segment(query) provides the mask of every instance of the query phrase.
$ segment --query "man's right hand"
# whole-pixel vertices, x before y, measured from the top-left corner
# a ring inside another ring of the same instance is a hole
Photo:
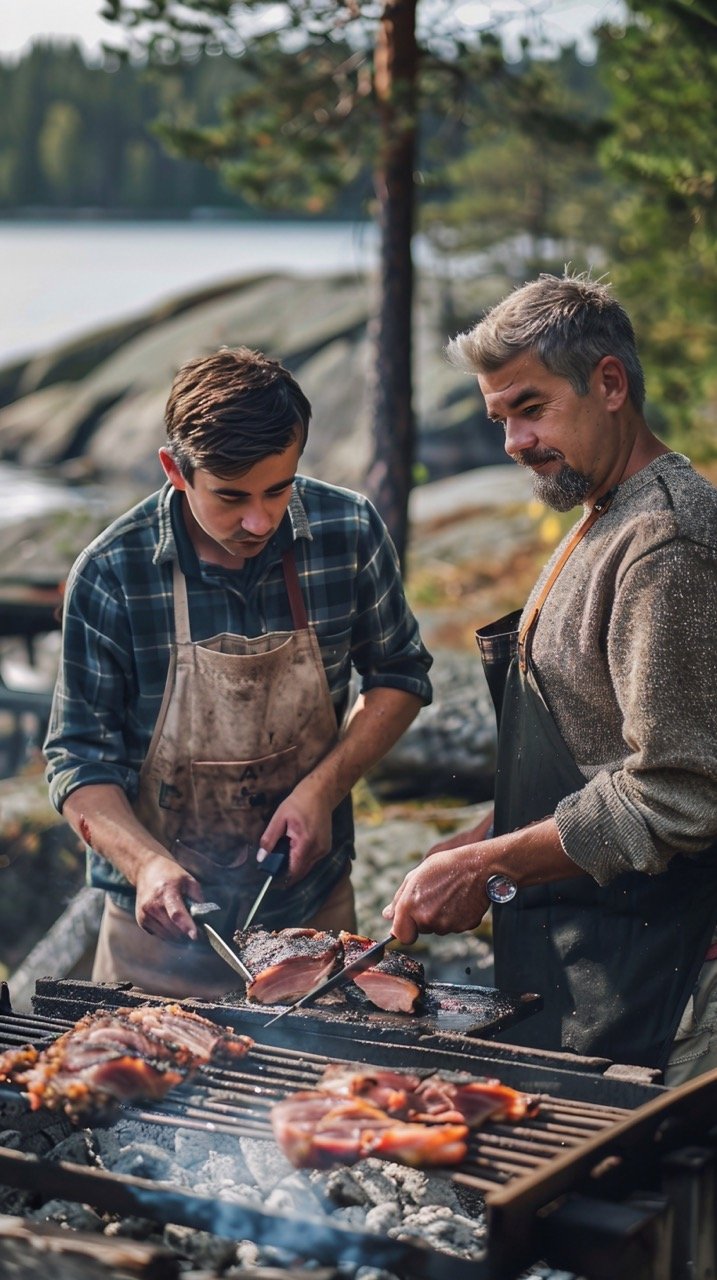
[[[189,911],[187,903],[204,900],[199,882],[170,857],[152,854],[142,864],[136,879],[136,920],[140,927],[165,941],[180,942],[187,939],[195,941],[198,936],[197,926]]]

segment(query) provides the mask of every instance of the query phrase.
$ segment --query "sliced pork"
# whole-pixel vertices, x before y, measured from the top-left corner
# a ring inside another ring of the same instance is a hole
[[[0,1078],[24,1087],[33,1111],[41,1107],[62,1110],[75,1119],[112,1108],[115,1104],[143,1099],[158,1100],[200,1067],[219,1060],[230,1061],[244,1056],[254,1044],[249,1037],[238,1035],[176,1005],[150,1005],[89,1013],[47,1048],[40,1051],[30,1048],[3,1055],[0,1061]]]
[[[276,1141],[286,1156],[296,1167],[326,1169],[338,1164],[351,1165],[364,1158],[374,1156],[417,1167],[458,1164],[466,1155],[468,1128],[464,1125],[436,1125],[408,1124],[393,1118],[384,1111],[362,1098],[338,1098],[316,1091],[303,1091],[293,1095],[272,1107],[272,1127]]]
[[[358,1070],[347,1064],[335,1064],[326,1069],[318,1085],[318,1091],[339,1098],[361,1098],[380,1108],[391,1116],[411,1122],[427,1123],[464,1124],[474,1130],[487,1120],[516,1122],[537,1113],[540,1104],[536,1098],[503,1085],[496,1079],[477,1080],[460,1074],[453,1076],[432,1075],[423,1079],[413,1074],[366,1068]]]
[[[373,1005],[387,1012],[412,1013],[417,1011],[424,999],[426,987],[423,966],[412,957],[399,951],[388,951],[379,963],[354,977],[353,984]],[[345,964],[349,963],[373,945],[373,939],[341,931],[339,938],[343,946]],[[351,991],[350,986],[347,990],[347,997]]]
[[[247,985],[246,994],[250,1001],[266,1005],[293,1003],[331,975],[342,964],[343,946],[339,939],[330,933],[307,928],[293,928],[272,932],[259,928],[234,934],[234,941],[242,959],[254,977],[253,982]]]

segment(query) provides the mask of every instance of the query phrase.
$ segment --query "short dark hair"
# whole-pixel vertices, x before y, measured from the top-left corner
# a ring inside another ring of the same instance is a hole
[[[567,380],[579,396],[588,394],[592,371],[604,356],[617,356],[625,368],[630,399],[637,410],[642,408],[645,396],[644,376],[638,355],[633,327],[626,311],[612,295],[608,284],[592,279],[588,273],[571,275],[567,271],[563,277],[545,274],[515,290],[487,312],[480,322],[451,341],[446,350],[452,363],[467,372],[486,373],[496,371],[521,352],[532,351],[551,373]]]
[[[195,469],[200,468],[219,476],[228,477],[243,473],[264,457],[285,451],[299,435],[302,452],[306,443],[311,415],[311,404],[290,372],[276,360],[246,347],[233,349],[223,348],[214,353],[190,359],[181,366],[173,381],[165,411],[165,420],[168,448],[184,477],[190,481]]]

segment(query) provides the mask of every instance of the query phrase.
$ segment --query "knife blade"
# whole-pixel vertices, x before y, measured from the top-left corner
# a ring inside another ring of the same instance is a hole
[[[274,879],[285,872],[289,861],[290,847],[289,837],[285,835],[278,839],[274,848],[258,866],[267,871],[267,876],[246,918],[242,931],[247,931]]]
[[[379,963],[383,957],[387,947],[396,940],[393,934],[389,934],[386,938],[375,943],[354,960],[326,980],[319,984],[293,1004],[289,1006],[265,1024],[265,1028],[270,1026],[298,1008],[309,1006],[322,996],[335,988],[351,981],[355,976]]]
[[[221,909],[218,904],[211,902],[191,903],[189,910],[193,918],[198,921],[204,929],[209,942],[217,954],[236,972],[240,975],[246,984],[253,983],[254,977],[240,958],[212,925],[207,922],[203,917],[207,914]]]

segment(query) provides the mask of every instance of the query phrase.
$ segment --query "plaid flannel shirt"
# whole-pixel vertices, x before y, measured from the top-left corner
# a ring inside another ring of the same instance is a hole
[[[428,672],[432,660],[420,639],[417,624],[405,600],[395,549],[375,509],[364,496],[298,475],[286,515],[270,544],[236,571],[199,561],[185,528],[177,492],[168,484],[115,521],[77,559],[67,581],[63,621],[63,653],[45,745],[50,798],[59,811],[70,792],[90,784],[117,784],[133,802],[138,794],[139,774],[161,706],[174,634],[172,567],[176,556],[187,580],[192,640],[199,641],[225,631],[250,637],[293,628],[280,557],[293,541],[298,573],[310,624],[315,630],[338,722],[346,711],[353,668],[359,674],[361,691],[387,686],[415,694],[427,704],[432,699]],[[131,906],[128,883],[103,859],[91,855],[92,882],[114,889],[117,902]]]

